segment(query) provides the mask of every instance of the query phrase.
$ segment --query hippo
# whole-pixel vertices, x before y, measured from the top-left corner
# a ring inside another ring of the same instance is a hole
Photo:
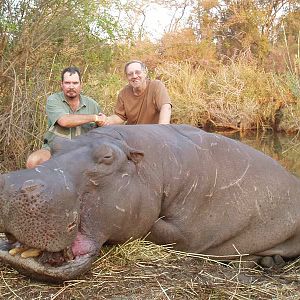
[[[34,169],[26,169],[0,174],[0,231],[7,237],[0,242],[0,261],[37,280],[56,282],[73,279],[89,270],[103,245],[123,243],[131,239],[145,238],[151,242],[163,245],[170,244],[177,250],[227,259],[239,258],[243,255],[250,260],[257,262],[265,260],[272,265],[282,258],[294,258],[300,255],[300,180],[268,156],[238,141],[186,125],[110,125],[95,129],[72,140],[56,138],[53,148],[52,158]],[[28,254],[32,249],[38,251],[34,257]]]

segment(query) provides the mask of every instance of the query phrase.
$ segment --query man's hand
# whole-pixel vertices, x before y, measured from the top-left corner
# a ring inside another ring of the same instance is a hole
[[[109,124],[107,118],[107,116],[105,114],[99,113],[99,115],[96,115],[96,117],[95,122],[97,126],[101,127]]]

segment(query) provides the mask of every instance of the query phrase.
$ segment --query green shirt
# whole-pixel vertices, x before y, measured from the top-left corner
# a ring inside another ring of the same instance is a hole
[[[81,125],[72,128],[68,128],[60,126],[57,122],[58,119],[64,115],[69,114],[96,114],[98,115],[101,111],[99,106],[97,102],[91,98],[80,94],[80,104],[77,110],[74,113],[65,98],[63,92],[59,92],[51,95],[48,97],[46,105],[46,112],[48,119],[48,130],[44,136],[44,143],[42,148],[50,150],[53,139],[56,136],[58,136],[70,139],[85,133],[94,128],[97,127],[94,122]]]

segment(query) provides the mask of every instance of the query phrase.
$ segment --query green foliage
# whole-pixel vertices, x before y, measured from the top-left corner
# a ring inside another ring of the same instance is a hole
[[[250,0],[242,1],[228,0],[224,1],[218,0],[207,0],[205,1],[198,1],[194,2],[190,21],[198,37],[212,41],[217,44],[219,54],[229,57],[236,55],[236,53],[251,50],[253,55],[262,61],[267,57],[274,43],[276,43],[282,21],[288,16],[295,13],[299,8],[299,1],[295,0],[273,1]],[[297,18],[292,17],[293,20]]]
[[[0,66],[0,154],[3,160],[3,164],[9,168],[21,168],[24,164],[24,159],[32,150],[40,147],[46,124],[46,118],[44,109],[47,96],[53,92],[59,89],[60,73],[63,68],[69,65],[76,65],[81,68],[84,80],[88,81],[89,74],[93,71],[97,74],[107,71],[113,56],[113,48],[107,46],[117,34],[111,33],[119,30],[118,24],[112,20],[108,13],[104,15],[98,15],[99,10],[105,7],[109,10],[110,2],[102,1],[73,0],[69,1],[47,0],[39,1],[35,0],[11,1],[5,0],[1,6],[0,41],[0,51],[1,55]]]
[[[83,73],[84,93],[96,99],[106,114],[112,114],[118,92],[125,83],[123,76],[123,64],[130,59],[139,59],[146,62],[151,78],[161,78],[165,83],[173,100],[173,122],[190,124],[203,127],[230,128],[241,131],[252,129],[299,131],[300,127],[299,56],[299,1],[294,0],[274,1],[260,1],[256,0],[238,1],[228,0],[224,1],[210,0],[189,2],[192,7],[189,22],[179,30],[165,34],[158,43],[143,38],[143,28],[136,27],[150,1],[92,0],[23,0],[15,1],[3,0],[0,10],[0,171],[23,167],[25,158],[31,151],[40,147],[43,134],[46,127],[45,102],[48,95],[60,89],[60,71],[68,65],[78,65]],[[160,1],[178,9],[188,3],[172,1]]]

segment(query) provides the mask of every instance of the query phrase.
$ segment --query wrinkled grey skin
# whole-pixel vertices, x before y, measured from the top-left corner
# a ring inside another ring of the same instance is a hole
[[[265,256],[297,257],[300,253],[300,200],[300,181],[271,158],[246,145],[219,135],[207,133],[193,127],[182,125],[145,125],[125,126],[119,125],[96,129],[72,141],[58,141],[52,159],[33,170],[24,170],[3,174],[0,178],[0,231],[7,233],[23,244],[51,252],[57,252],[70,247],[76,258],[57,267],[42,263],[37,259],[23,259],[18,256],[10,256],[6,251],[12,246],[4,241],[0,246],[0,259],[20,271],[36,279],[55,282],[74,278],[87,271],[104,243],[121,243],[133,238],[145,237],[158,244],[175,243],[174,247],[180,250],[230,258],[239,254],[248,254],[256,261]]]

